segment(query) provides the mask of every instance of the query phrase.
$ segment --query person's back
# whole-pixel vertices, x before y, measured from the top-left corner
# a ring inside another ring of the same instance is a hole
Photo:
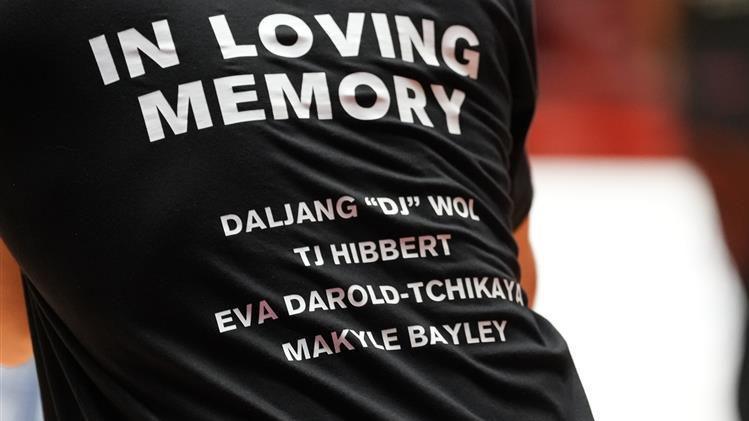
[[[48,419],[421,419],[580,420],[593,419],[564,341],[548,322],[529,310],[522,290],[513,233],[530,208],[531,188],[523,142],[536,101],[530,3],[523,1],[281,1],[265,2],[87,1],[50,3],[34,0],[0,5],[0,75],[6,84],[0,118],[0,234],[22,266],[45,414]]]

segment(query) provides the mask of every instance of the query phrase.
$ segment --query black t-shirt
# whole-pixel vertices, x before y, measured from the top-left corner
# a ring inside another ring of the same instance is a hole
[[[524,142],[535,104],[535,72],[530,1],[230,1],[31,1],[0,4],[0,80],[4,81],[0,119],[0,233],[22,266],[46,417],[65,420],[402,419],[586,420],[592,417],[565,342],[549,323],[526,307],[512,234],[531,206],[531,186]]]

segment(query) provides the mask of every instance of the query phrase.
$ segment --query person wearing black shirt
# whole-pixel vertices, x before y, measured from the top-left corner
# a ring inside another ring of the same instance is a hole
[[[0,4],[0,80],[5,81],[0,118],[0,235],[20,265],[46,419],[58,420],[425,419],[476,420],[591,420],[591,411],[565,342],[551,324],[529,308],[530,278],[522,278],[514,234],[524,235],[533,192],[524,142],[537,100],[531,2],[526,0],[436,1],[218,1],[201,3],[136,1],[30,2]]]

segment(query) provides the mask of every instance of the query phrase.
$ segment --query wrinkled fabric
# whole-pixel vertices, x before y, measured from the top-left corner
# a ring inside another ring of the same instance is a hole
[[[100,2],[4,2],[0,7],[0,75],[7,83],[0,118],[0,233],[22,267],[46,419],[58,420],[297,420],[408,419],[495,420],[589,420],[592,416],[565,341],[549,322],[526,307],[513,232],[531,208],[532,186],[524,143],[536,99],[531,3],[524,1],[320,1]]]

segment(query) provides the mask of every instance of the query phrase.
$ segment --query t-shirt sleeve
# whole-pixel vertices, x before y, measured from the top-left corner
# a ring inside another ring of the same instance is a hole
[[[528,158],[525,148],[519,149],[518,157],[513,159],[513,164],[511,174],[512,183],[511,188],[511,196],[513,203],[512,219],[513,229],[518,228],[528,215],[531,208],[534,193]]]
[[[512,112],[511,131],[513,148],[510,157],[511,198],[513,203],[513,209],[511,218],[514,229],[518,227],[529,214],[534,193],[529,162],[526,147],[526,140],[528,132],[535,110],[537,94],[536,56],[535,47],[533,2],[529,0],[516,1],[517,25],[519,43],[510,62],[510,78],[512,93]]]

